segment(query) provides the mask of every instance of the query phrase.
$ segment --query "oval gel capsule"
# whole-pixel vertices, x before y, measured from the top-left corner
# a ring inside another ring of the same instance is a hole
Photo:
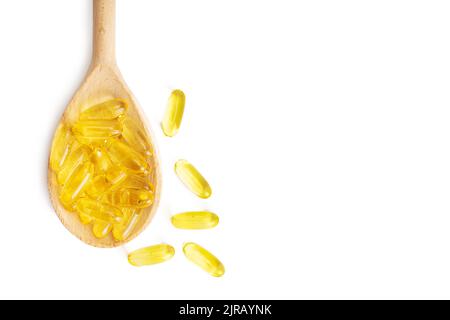
[[[185,106],[185,95],[183,91],[179,90],[174,90],[171,94],[169,98],[168,104],[166,110],[161,126],[164,134],[169,137],[172,137],[176,135],[180,127],[182,120],[184,112]]]
[[[95,176],[86,190],[86,193],[93,198],[97,198],[99,197],[109,190],[112,186],[109,181],[108,181],[104,175],[99,175],[101,176]]]
[[[211,187],[207,181],[194,166],[185,160],[178,160],[175,165],[175,172],[179,178],[188,189],[199,197],[205,199],[209,198],[212,193]]]
[[[111,139],[107,144],[106,148],[109,153],[109,155],[113,162],[122,166],[130,171],[137,173],[143,173],[145,174],[149,172],[149,166],[144,156],[137,152],[124,142],[115,139]]]
[[[110,168],[106,173],[106,177],[109,183],[114,187],[121,185],[125,180],[127,178],[127,174],[126,173],[122,168],[114,166],[115,167]]]
[[[183,251],[188,260],[189,260],[198,266],[211,275],[215,277],[220,277],[224,275],[225,271],[224,265],[212,254],[208,251],[202,247],[194,243],[186,243],[183,248]]]
[[[93,227],[93,233],[96,238],[101,239],[106,237],[111,231],[113,226],[112,225],[112,224],[101,222],[96,222]]]
[[[69,154],[73,144],[74,138],[70,129],[69,129],[64,125],[60,125],[56,131],[51,150],[50,161],[50,166],[53,170],[58,171],[63,165],[66,159]]]
[[[110,169],[113,167],[111,160],[107,154],[107,152],[102,148],[96,147],[93,151],[91,155],[91,160],[95,167],[95,174],[98,175],[104,174]]]
[[[122,136],[127,143],[141,153],[147,156],[151,156],[151,148],[147,137],[143,130],[134,120],[128,118],[123,121],[123,127]]]
[[[86,225],[90,224],[94,219],[90,216],[83,213],[79,213],[79,217],[81,222]]]
[[[81,138],[89,139],[106,139],[118,136],[122,133],[122,127],[121,123],[117,120],[79,120],[72,128],[73,133],[77,136],[81,136]]]
[[[80,114],[80,120],[112,120],[121,117],[126,113],[127,109],[127,104],[124,100],[118,99],[112,99],[93,106],[87,109]]]
[[[171,222],[176,228],[183,229],[199,230],[202,229],[209,229],[213,228],[217,226],[219,222],[219,217],[215,214],[211,212],[205,211],[198,211],[196,212],[186,212],[177,214],[171,217]]]
[[[61,189],[60,196],[61,203],[67,208],[71,208],[73,204],[82,194],[92,179],[94,171],[93,166],[90,162],[85,162],[82,166],[78,167]]]
[[[148,207],[152,204],[154,199],[154,195],[151,191],[144,189],[122,188],[117,190],[114,190],[105,195],[105,199],[111,204],[119,207],[144,208]]]
[[[113,227],[113,235],[116,240],[121,241],[126,240],[129,238],[137,224],[139,222],[140,214],[138,210],[134,208],[130,209],[126,208],[127,209],[122,209],[123,213],[124,213],[125,219],[123,223],[121,224],[115,224]]]
[[[72,174],[76,171],[76,169],[83,165],[85,162],[89,160],[90,149],[77,143],[72,148],[72,149],[64,163],[58,172],[57,176],[57,180],[60,185],[64,185],[70,178]]]
[[[133,252],[129,254],[128,259],[130,264],[137,267],[151,265],[161,263],[169,260],[173,257],[175,253],[175,249],[171,246],[166,244],[157,245],[140,249]]]
[[[112,224],[119,223],[123,223],[123,216],[122,212],[118,208],[111,205],[87,198],[82,198],[76,203],[76,207],[79,213],[90,217],[98,222],[102,222]]]
[[[125,188],[144,189],[148,190],[153,191],[153,185],[152,185],[148,176],[132,175],[128,175],[121,185],[121,187]]]

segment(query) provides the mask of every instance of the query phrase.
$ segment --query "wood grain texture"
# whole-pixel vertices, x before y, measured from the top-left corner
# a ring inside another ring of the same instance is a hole
[[[140,219],[131,236],[123,241],[116,241],[111,234],[103,239],[97,239],[92,232],[92,225],[83,225],[79,219],[77,214],[66,210],[59,201],[58,194],[58,185],[56,179],[56,173],[48,166],[48,185],[51,201],[58,216],[65,227],[78,238],[84,242],[95,247],[108,248],[116,247],[132,240],[143,231],[150,222],[156,211],[159,203],[161,188],[161,176],[157,150],[153,136],[142,111],[132,93],[128,88],[116,64],[115,53],[115,0],[93,0],[94,12],[93,56],[91,65],[85,79],[67,107],[60,122],[72,124],[78,119],[80,112],[88,107],[111,98],[123,98],[129,102],[129,116],[136,120],[143,128],[153,148],[153,152],[151,181],[155,188],[155,200],[151,207],[143,209]]]

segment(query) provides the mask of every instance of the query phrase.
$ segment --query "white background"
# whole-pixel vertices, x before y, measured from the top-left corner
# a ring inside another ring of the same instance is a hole
[[[47,158],[51,136],[61,113],[82,80],[90,61],[92,17],[91,0],[0,1],[0,73],[1,135],[0,180],[0,298],[95,298],[196,299],[237,298],[450,298],[450,1],[358,1],[238,0],[222,1],[200,0],[119,0],[117,22],[118,62],[126,80],[143,107],[155,131],[166,169],[163,203],[153,224],[137,239],[122,249],[105,250],[89,247],[75,238],[60,224],[49,203],[46,185]],[[171,169],[176,158],[190,159],[212,183],[214,195],[208,202],[197,200],[177,182]],[[179,134],[173,141],[162,137],[158,126],[171,88],[182,88],[187,94],[186,115]],[[171,212],[204,208],[216,211],[223,218],[218,229],[202,232],[173,230],[168,221]],[[215,253],[225,263],[228,273],[221,279],[212,278],[185,260],[180,248],[184,241],[196,241]],[[125,251],[161,242],[173,244],[178,252],[169,263],[138,269],[128,265]]]

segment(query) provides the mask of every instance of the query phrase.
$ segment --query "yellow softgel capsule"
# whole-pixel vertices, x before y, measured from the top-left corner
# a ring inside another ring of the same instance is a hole
[[[161,126],[164,134],[169,137],[172,137],[176,135],[180,127],[182,120],[184,112],[185,106],[185,95],[183,91],[177,89],[172,92],[169,98],[168,104],[166,110]]]
[[[65,161],[63,165],[60,169],[57,174],[57,180],[60,185],[64,185],[75,171],[87,161],[89,160],[90,150],[86,147],[79,144],[75,144],[77,145],[72,148],[72,150]]]
[[[68,129],[65,125],[61,124],[58,128],[55,134],[55,137],[52,144],[50,159],[50,166],[53,170],[57,171],[61,168],[70,152],[74,138],[70,129]]]
[[[185,160],[178,160],[175,165],[175,172],[179,178],[188,189],[199,197],[205,199],[209,198],[212,193],[211,187],[207,181],[194,166]]]
[[[79,136],[83,139],[80,141],[86,143],[86,139],[106,139],[119,136],[122,131],[122,127],[121,123],[117,120],[80,120],[76,122],[72,128],[72,132],[73,132],[75,136]]]
[[[151,147],[148,139],[142,128],[135,121],[130,118],[126,118],[123,122],[123,127],[122,136],[127,143],[133,148],[145,155],[150,156],[151,154]]]
[[[79,213],[79,217],[81,222],[86,225],[92,223],[94,219],[90,216],[83,213]]]
[[[175,249],[171,246],[166,244],[157,245],[140,249],[133,252],[129,254],[128,259],[130,264],[137,267],[151,265],[161,263],[169,260],[173,257],[175,253]]]
[[[89,186],[87,187],[86,192],[88,195],[94,198],[98,198],[99,197],[108,191],[112,186],[110,182],[107,179],[105,175],[97,175],[99,176],[95,176]]]
[[[123,142],[115,139],[111,139],[106,145],[106,148],[112,161],[117,164],[122,166],[127,169],[133,172],[146,174],[149,170],[149,166],[144,156],[130,147],[130,146]]]
[[[189,260],[198,266],[211,275],[215,277],[220,277],[224,275],[225,271],[224,265],[212,254],[208,251],[202,247],[197,244],[193,243],[186,243],[183,247],[183,251],[188,260]]]
[[[121,224],[115,224],[113,227],[113,235],[116,240],[121,241],[126,240],[129,238],[133,231],[139,221],[140,215],[138,209],[128,209],[126,208],[121,210],[124,212],[125,219],[123,223]]]
[[[153,191],[153,186],[149,179],[149,176],[131,175],[130,175],[126,177],[121,185],[121,187],[125,188],[142,189]]]
[[[186,212],[177,214],[171,217],[171,222],[176,228],[183,229],[199,230],[202,229],[209,229],[213,228],[217,226],[219,222],[219,217],[215,214],[211,212],[205,211],[198,211],[196,212]]]
[[[113,167],[111,160],[107,154],[107,152],[102,148],[96,147],[93,151],[91,155],[91,160],[95,167],[95,174],[97,175],[104,174],[110,169]]]
[[[118,99],[113,99],[101,103],[91,107],[87,109],[80,114],[80,120],[111,120],[116,119],[122,117],[126,113],[127,109],[127,104],[124,100]]]
[[[101,239],[106,237],[111,231],[113,227],[112,224],[101,222],[96,222],[93,226],[93,233],[96,238]]]
[[[122,188],[120,189],[111,191],[105,195],[107,202],[115,206],[122,207],[144,208],[148,207],[152,204],[154,199],[154,195],[151,191],[144,189]]]
[[[89,162],[85,162],[83,165],[78,167],[63,186],[60,193],[60,198],[61,202],[65,207],[70,209],[75,201],[81,196],[91,180],[93,176],[94,172],[93,165]]]
[[[122,223],[123,221],[123,215],[121,211],[117,208],[111,205],[87,198],[82,198],[76,203],[76,207],[79,213],[79,214],[83,214],[92,218],[98,222],[111,223],[109,224]]]
[[[112,186],[119,186],[128,176],[126,172],[119,167],[111,167],[106,173],[106,177],[109,182]]]

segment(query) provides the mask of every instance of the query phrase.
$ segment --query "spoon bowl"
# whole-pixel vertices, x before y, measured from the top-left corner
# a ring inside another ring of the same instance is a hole
[[[67,211],[59,199],[59,187],[56,173],[49,165],[48,172],[48,185],[51,201],[56,212],[62,223],[71,233],[84,242],[95,247],[110,248],[119,246],[131,240],[141,233],[150,222],[159,204],[161,185],[161,176],[158,158],[153,136],[139,105],[132,93],[128,88],[117,66],[115,59],[115,0],[93,0],[94,8],[94,25],[93,58],[87,76],[67,107],[61,119],[60,124],[73,124],[79,119],[80,113],[89,107],[110,99],[121,99],[128,102],[128,115],[138,125],[152,147],[150,182],[154,188],[154,200],[151,206],[141,210],[139,220],[132,232],[127,238],[121,241],[116,240],[111,234],[101,239],[95,237],[92,231],[92,226],[83,224],[76,213]]]

